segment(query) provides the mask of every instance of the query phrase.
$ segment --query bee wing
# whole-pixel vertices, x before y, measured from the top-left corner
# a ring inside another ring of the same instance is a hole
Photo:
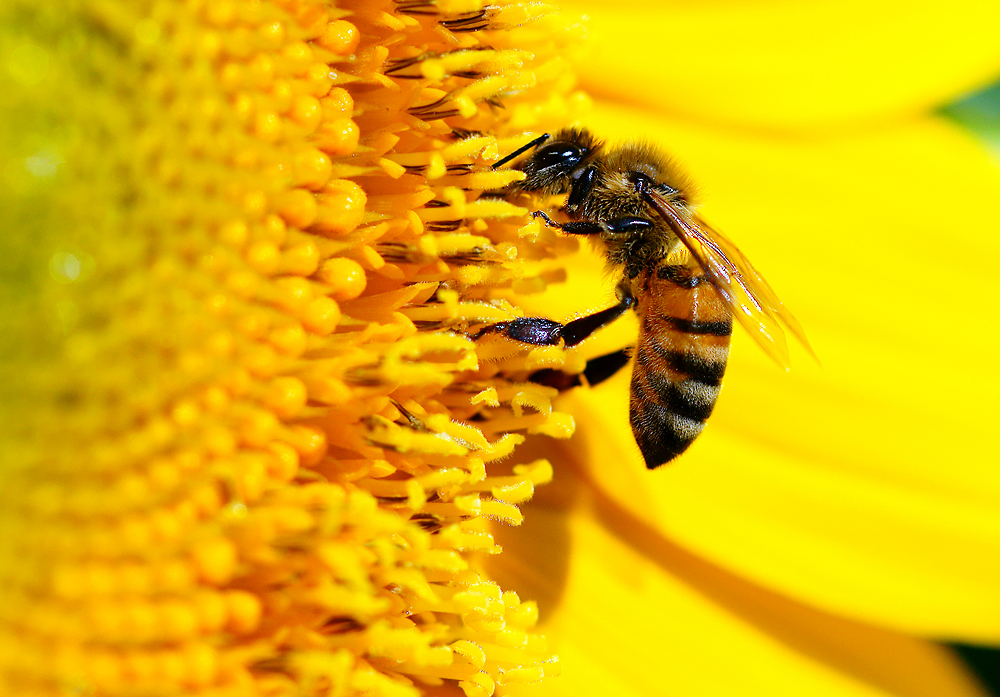
[[[784,368],[789,367],[789,356],[782,325],[816,358],[799,323],[785,307],[767,282],[732,242],[697,216],[682,210],[657,192],[647,189],[644,193],[647,199],[691,253],[736,318],[768,356]]]

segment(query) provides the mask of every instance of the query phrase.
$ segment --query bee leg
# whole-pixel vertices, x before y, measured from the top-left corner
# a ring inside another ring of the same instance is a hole
[[[543,218],[548,226],[557,228],[569,234],[621,234],[634,235],[651,229],[654,225],[651,220],[636,216],[624,216],[603,222],[591,221],[576,221],[565,223],[557,223],[551,220],[548,215],[541,211],[534,211],[531,216]]]
[[[634,347],[630,347],[593,358],[587,362],[583,375],[591,386],[595,386],[614,376],[630,362]]]
[[[473,338],[478,339],[485,334],[500,333],[512,339],[528,344],[542,346],[558,344],[563,339],[566,347],[572,347],[583,341],[595,331],[618,318],[637,302],[627,287],[619,286],[618,291],[619,300],[616,305],[587,316],[571,321],[565,325],[546,318],[536,317],[525,317],[488,326],[477,332]]]
[[[630,347],[596,357],[588,361],[584,371],[579,374],[571,374],[555,369],[542,369],[534,372],[527,378],[530,382],[556,388],[561,392],[584,384],[595,386],[615,375],[629,363],[633,347]]]
[[[596,167],[592,166],[576,170],[570,177],[571,181],[570,192],[567,198],[565,206],[565,210],[570,211],[576,211],[582,204],[593,189],[597,182],[598,178],[598,171]]]
[[[531,217],[542,217],[548,227],[553,227],[570,234],[594,234],[604,232],[605,228],[600,223],[589,221],[576,221],[565,223],[557,223],[551,220],[548,215],[541,211],[533,211]]]

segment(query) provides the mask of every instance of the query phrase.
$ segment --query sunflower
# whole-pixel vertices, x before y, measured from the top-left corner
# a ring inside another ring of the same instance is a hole
[[[951,654],[921,637],[996,640],[994,481],[982,397],[997,380],[987,369],[957,383],[943,348],[988,356],[988,272],[957,272],[989,263],[996,208],[984,194],[1000,177],[979,146],[925,110],[986,78],[1000,63],[987,44],[989,16],[977,16],[963,42],[935,41],[952,25],[914,8],[899,36],[857,59],[867,72],[817,77],[836,50],[809,42],[747,52],[739,44],[767,33],[803,37],[821,11],[633,8],[590,18],[592,53],[575,56],[588,25],[543,3],[458,0],[86,3],[56,8],[16,0],[1,10],[0,58],[12,88],[0,91],[3,235],[0,538],[0,684],[8,694],[401,695],[506,693],[976,695],[981,691]],[[640,134],[663,141],[705,186],[705,212],[740,241],[805,323],[824,365],[779,374],[739,338],[717,416],[692,452],[669,470],[645,473],[625,425],[623,378],[565,396],[524,380],[537,367],[579,372],[589,357],[629,342],[628,321],[573,350],[474,340],[475,328],[534,312],[562,319],[608,299],[599,261],[495,193],[521,176],[489,165],[537,133],[582,120],[609,138]],[[673,71],[649,54],[668,25],[676,54],[714,56]],[[806,74],[823,87],[795,108],[775,97]],[[875,89],[878,58],[899,60],[891,90]],[[576,88],[571,58],[598,104]],[[865,34],[846,10],[842,29]],[[965,264],[942,261],[957,245]],[[960,278],[961,303],[945,291]],[[943,60],[921,62],[929,45]]]

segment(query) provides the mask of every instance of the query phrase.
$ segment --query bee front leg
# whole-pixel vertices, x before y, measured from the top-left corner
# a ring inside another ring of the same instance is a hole
[[[649,219],[636,216],[624,216],[604,221],[597,221],[583,220],[564,223],[557,223],[551,220],[548,215],[541,211],[534,211],[531,216],[544,218],[547,226],[556,228],[568,234],[592,234],[623,235],[635,236],[648,231],[654,227],[654,223]]]
[[[475,334],[473,340],[491,333],[500,333],[512,339],[528,344],[540,346],[555,345],[562,339],[567,347],[575,346],[591,335],[595,331],[618,318],[634,305],[636,300],[627,287],[620,285],[617,290],[619,299],[616,305],[564,324],[543,317],[526,317],[499,323],[485,327]]]
[[[547,214],[542,211],[533,211],[532,217],[541,217],[545,222],[548,227],[556,228],[569,234],[597,234],[606,231],[605,227],[599,223],[591,221],[575,221],[564,223],[558,223],[553,221]]]

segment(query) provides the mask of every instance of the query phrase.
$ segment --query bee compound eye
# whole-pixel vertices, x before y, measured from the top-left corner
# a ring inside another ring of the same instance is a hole
[[[569,170],[576,166],[583,158],[583,152],[581,148],[575,145],[567,143],[555,143],[539,148],[531,159],[535,171],[551,168],[557,168]]]

